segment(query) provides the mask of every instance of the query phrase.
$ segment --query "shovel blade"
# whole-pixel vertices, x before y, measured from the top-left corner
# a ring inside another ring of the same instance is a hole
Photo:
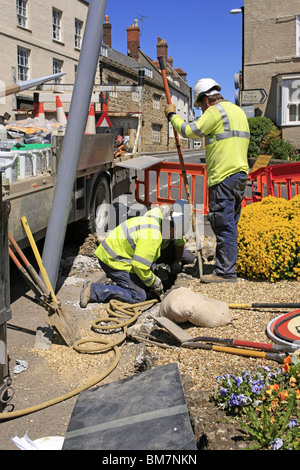
[[[47,320],[50,326],[56,329],[63,339],[68,346],[72,346],[75,342],[82,338],[81,336],[76,322],[65,308],[61,306],[57,306],[52,313],[48,316]]]

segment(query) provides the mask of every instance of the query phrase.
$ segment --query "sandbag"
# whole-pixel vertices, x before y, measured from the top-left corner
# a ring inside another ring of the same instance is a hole
[[[184,287],[180,287],[172,290],[162,301],[160,307],[160,315],[166,317],[176,323],[189,322],[200,327],[218,327],[225,326],[231,323],[232,317],[231,319],[230,311],[226,303],[200,294]]]

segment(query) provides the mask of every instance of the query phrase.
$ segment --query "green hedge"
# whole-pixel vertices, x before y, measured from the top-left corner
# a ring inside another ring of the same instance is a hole
[[[265,155],[272,155],[273,159],[278,159],[294,161],[300,161],[300,155],[298,151],[289,141],[285,141],[281,136],[281,132],[271,119],[264,117],[254,117],[248,119],[250,131],[250,140],[248,152],[248,157],[256,157],[262,154]]]

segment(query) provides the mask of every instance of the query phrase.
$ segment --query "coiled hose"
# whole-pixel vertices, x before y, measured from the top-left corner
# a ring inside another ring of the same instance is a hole
[[[136,321],[143,311],[143,308],[152,304],[157,303],[156,299],[134,304],[128,304],[112,299],[106,307],[107,313],[112,317],[100,317],[93,321],[91,327],[95,330],[110,330],[123,328],[123,332],[118,339],[111,342],[103,339],[91,338],[82,339],[73,344],[73,349],[81,353],[89,354],[106,352],[110,350],[114,350],[115,356],[114,361],[107,370],[86,384],[60,396],[37,405],[20,410],[10,412],[0,413],[0,421],[17,418],[40,410],[54,405],[71,398],[88,389],[98,384],[105,378],[117,367],[120,357],[120,351],[118,347],[126,338],[127,330],[127,326]],[[100,323],[109,323],[114,322],[116,325],[100,325]],[[92,343],[101,345],[92,347],[86,345]]]

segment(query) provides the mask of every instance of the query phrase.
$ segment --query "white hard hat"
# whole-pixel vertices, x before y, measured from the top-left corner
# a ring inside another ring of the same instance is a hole
[[[211,95],[216,94],[216,92],[221,91],[221,87],[220,86],[214,79],[208,78],[203,78],[199,80],[198,80],[194,87],[193,91],[194,103],[193,107],[197,107],[197,102],[201,96],[202,95],[210,96]]]

